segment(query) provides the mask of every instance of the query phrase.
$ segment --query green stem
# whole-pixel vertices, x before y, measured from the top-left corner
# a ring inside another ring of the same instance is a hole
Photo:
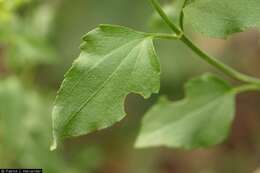
[[[236,93],[234,94],[238,93],[250,91],[259,91],[260,89],[258,85],[250,84],[246,84],[248,85],[244,85],[234,88],[234,90],[233,88],[231,92]]]
[[[198,55],[199,55],[199,57],[207,62],[213,66],[217,68],[227,75],[237,80],[247,83],[253,83],[259,85],[260,85],[260,80],[256,78],[250,77],[252,76],[248,76],[237,71],[227,65],[224,64],[220,61],[219,60],[212,57],[211,57],[204,52],[199,48],[189,39],[184,35],[181,39],[184,43]]]
[[[256,78],[243,74],[239,72],[218,60],[213,57],[210,56],[203,51],[199,48],[186,36],[185,35],[182,30],[181,30],[173,23],[171,21],[164,11],[163,10],[158,2],[158,0],[150,0],[151,3],[155,9],[168,26],[178,35],[179,35],[180,40],[196,53],[202,59],[207,62],[221,71],[225,74],[234,79],[247,83],[252,83],[258,85],[260,85],[260,80]]]

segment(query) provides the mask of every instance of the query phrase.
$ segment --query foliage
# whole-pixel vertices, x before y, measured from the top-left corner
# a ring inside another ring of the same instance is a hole
[[[26,3],[27,3],[31,0],[14,0],[10,1],[6,0],[1,0],[0,3],[0,20],[3,21],[10,21],[14,15],[14,11],[18,8]]]
[[[187,98],[181,102],[173,103],[163,100],[156,104],[147,114],[144,118],[141,132],[136,143],[136,147],[142,147],[163,145],[171,147],[177,147],[189,149],[212,146],[221,142],[225,139],[229,131],[234,115],[234,98],[237,93],[248,90],[260,89],[260,80],[247,76],[236,71],[203,52],[186,36],[183,30],[183,20],[185,19],[193,25],[195,29],[204,34],[212,36],[224,37],[249,27],[258,25],[258,10],[260,3],[256,0],[245,1],[222,0],[218,1],[210,0],[185,1],[181,0],[175,2],[175,10],[172,16],[174,24],[167,15],[172,11],[164,12],[157,0],[150,1],[160,16],[176,34],[142,33],[118,26],[102,25],[85,36],[81,54],[67,74],[58,94],[53,112],[53,124],[54,142],[52,149],[56,149],[57,141],[67,137],[83,135],[112,125],[122,118],[123,113],[122,106],[126,95],[131,92],[141,94],[146,98],[159,90],[159,67],[152,44],[152,38],[180,40],[184,43],[203,59],[229,76],[251,85],[232,88],[223,81],[212,75],[207,75],[189,82],[186,86]]]
[[[241,113],[242,106],[236,109],[238,94],[248,91],[260,90],[260,80],[242,73],[223,63],[217,58],[210,56],[194,43],[198,37],[228,38],[237,33],[259,26],[259,12],[260,3],[256,0],[171,0],[161,6],[157,0],[149,0],[155,12],[151,14],[147,1],[131,0],[113,0],[100,3],[94,0],[81,0],[73,2],[66,0],[0,0],[0,167],[43,168],[44,172],[54,173],[59,172],[134,172],[138,173],[177,172],[201,172],[199,164],[203,165],[203,172],[252,172],[257,153],[254,147],[259,146],[259,138],[252,138],[260,129],[254,128],[250,137],[247,130],[254,127],[239,128],[240,145],[236,154],[233,150],[238,146],[222,145],[211,150],[199,150],[199,155],[189,152],[172,150],[173,154],[166,150],[157,149],[161,146],[185,150],[210,147],[223,143],[228,137],[235,117],[241,124],[248,122],[257,124],[257,119],[248,120],[249,116],[241,120],[241,116],[235,116],[235,112]],[[193,60],[193,56],[199,58],[237,82],[225,81],[223,76],[209,73],[192,78],[205,71],[213,71],[200,61]],[[148,30],[145,25],[149,21],[151,32],[138,31],[129,27],[138,27]],[[87,30],[91,30],[82,39],[81,49],[76,48],[80,41],[79,37]],[[80,50],[80,53],[64,77],[63,75]],[[248,150],[239,149],[247,143],[251,142]],[[95,29],[91,29],[95,24],[109,22],[114,25],[106,24],[98,25]],[[51,152],[48,147],[52,143],[52,150],[59,146],[57,151]],[[157,147],[152,149],[140,150],[134,148]],[[96,133],[92,132],[109,127],[114,127]],[[139,114],[143,114],[150,105],[141,121]],[[77,135],[77,139],[63,141]],[[179,167],[181,159],[186,163]],[[179,157],[181,153],[185,153],[185,158]],[[250,46],[250,57],[254,56]],[[59,81],[62,83],[57,94]],[[113,23],[129,25],[124,27]],[[171,155],[175,156],[169,165]],[[198,163],[193,157],[200,157]],[[239,45],[247,44],[240,40]],[[182,86],[186,82],[183,94]],[[256,114],[250,107],[251,114]],[[216,56],[224,53],[219,51]],[[59,57],[61,63],[56,63]],[[230,142],[234,140],[232,135]]]
[[[47,30],[48,29],[52,19],[51,12],[51,7],[43,4],[44,5],[30,7],[27,1],[18,1],[3,1],[3,8],[11,9],[7,13],[4,18],[0,18],[0,44],[5,47],[7,47],[6,51],[7,57],[6,63],[16,71],[20,71],[24,69],[24,67],[30,68],[30,67],[41,64],[50,64],[55,62],[54,55],[55,54],[53,49],[49,43],[49,34]],[[26,10],[23,15],[19,15],[17,11],[22,5],[30,9],[28,13]],[[47,10],[49,15],[45,15]]]

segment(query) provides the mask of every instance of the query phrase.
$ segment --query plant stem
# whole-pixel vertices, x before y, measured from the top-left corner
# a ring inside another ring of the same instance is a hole
[[[230,91],[236,94],[237,93],[245,92],[250,91],[259,91],[260,89],[258,85],[251,84],[248,84],[244,85],[237,87],[234,88]]]
[[[154,8],[165,22],[178,36],[179,34],[179,39],[197,54],[200,58],[207,62],[221,71],[225,74],[234,79],[238,80],[242,82],[248,83],[252,83],[258,85],[260,85],[260,80],[256,78],[243,74],[239,72],[218,60],[213,57],[210,56],[203,51],[199,48],[186,36],[185,35],[182,30],[181,30],[173,23],[172,22],[163,10],[158,2],[158,0],[149,0],[153,6]]]
[[[199,48],[189,39],[184,35],[181,39],[184,43],[198,55],[199,55],[199,57],[207,62],[213,66],[217,68],[227,75],[237,80],[247,83],[253,83],[259,85],[260,85],[260,81],[259,79],[248,76],[237,71],[227,65],[224,64],[220,61],[219,60],[212,57],[211,57],[204,52]]]

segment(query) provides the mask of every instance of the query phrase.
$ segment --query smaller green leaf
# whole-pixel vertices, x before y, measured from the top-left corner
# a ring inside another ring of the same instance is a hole
[[[213,75],[207,74],[188,82],[185,87],[186,93],[186,98],[178,102],[173,103],[164,98],[159,101],[145,116],[142,122],[141,131],[136,142],[136,147],[140,148],[144,147],[163,146],[188,149],[212,146],[221,142],[227,137],[234,115],[235,107],[235,93],[229,85],[225,82]]]
[[[214,37],[223,38],[235,33],[244,31],[249,28],[254,27],[260,27],[260,19],[259,21],[260,15],[260,0],[189,0],[187,5],[184,10],[185,21],[191,24],[196,31],[208,36]]]

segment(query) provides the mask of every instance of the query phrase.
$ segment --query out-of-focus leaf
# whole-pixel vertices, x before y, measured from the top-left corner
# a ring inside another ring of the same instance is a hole
[[[149,34],[138,32],[131,29],[119,26],[106,25],[102,25],[87,34],[84,38],[84,43],[82,46],[82,51],[79,57],[74,63],[72,67],[66,75],[58,94],[53,111],[53,123],[54,143],[53,148],[56,148],[58,140],[68,137],[81,135],[89,133],[99,129],[103,129],[112,125],[123,118],[125,114],[123,107],[125,97],[131,92],[140,94],[147,99],[153,93],[158,93],[160,84],[160,67],[159,62],[154,50],[152,38]]]
[[[51,132],[50,110],[51,105],[46,102],[37,92],[28,90],[22,85],[18,79],[14,77],[11,77],[0,81],[0,154],[0,167],[37,167],[42,168],[47,172],[58,172],[71,169],[67,168],[62,158],[55,153],[49,151],[49,147]]]
[[[5,22],[12,20],[12,18],[14,15],[16,9],[20,6],[24,4],[29,2],[31,0],[0,0],[0,21]]]
[[[145,116],[142,122],[142,127],[136,143],[136,147],[164,146],[189,149],[193,148],[208,147],[222,142],[227,136],[233,119],[235,107],[235,94],[230,86],[226,82],[221,80],[215,76],[207,74],[199,78],[194,79],[187,83],[185,88],[187,96],[181,101],[173,103],[164,98],[159,101]]]
[[[208,36],[224,38],[234,33],[241,32],[251,27],[260,27],[260,12],[259,14],[260,8],[260,0],[196,0],[187,6],[186,6],[184,10],[185,16],[185,21],[191,24],[195,30],[199,32]]]
[[[7,63],[12,67],[16,69],[24,69],[24,68],[40,64],[49,64],[53,62],[55,62],[55,56],[54,51],[52,47],[50,47],[48,42],[45,38],[34,35],[29,32],[24,31],[26,32],[21,31],[20,35],[14,35],[15,39],[9,40],[9,41],[8,47],[9,45],[8,52]]]
[[[51,45],[48,39],[48,31],[52,18],[51,7],[44,5],[42,5],[32,11],[34,12],[22,17],[14,14],[12,20],[8,22],[0,21],[0,44],[5,45],[7,53],[7,57],[6,57],[8,65],[18,70],[28,68],[35,65],[42,64],[47,64],[55,62],[55,55],[54,50]]]

